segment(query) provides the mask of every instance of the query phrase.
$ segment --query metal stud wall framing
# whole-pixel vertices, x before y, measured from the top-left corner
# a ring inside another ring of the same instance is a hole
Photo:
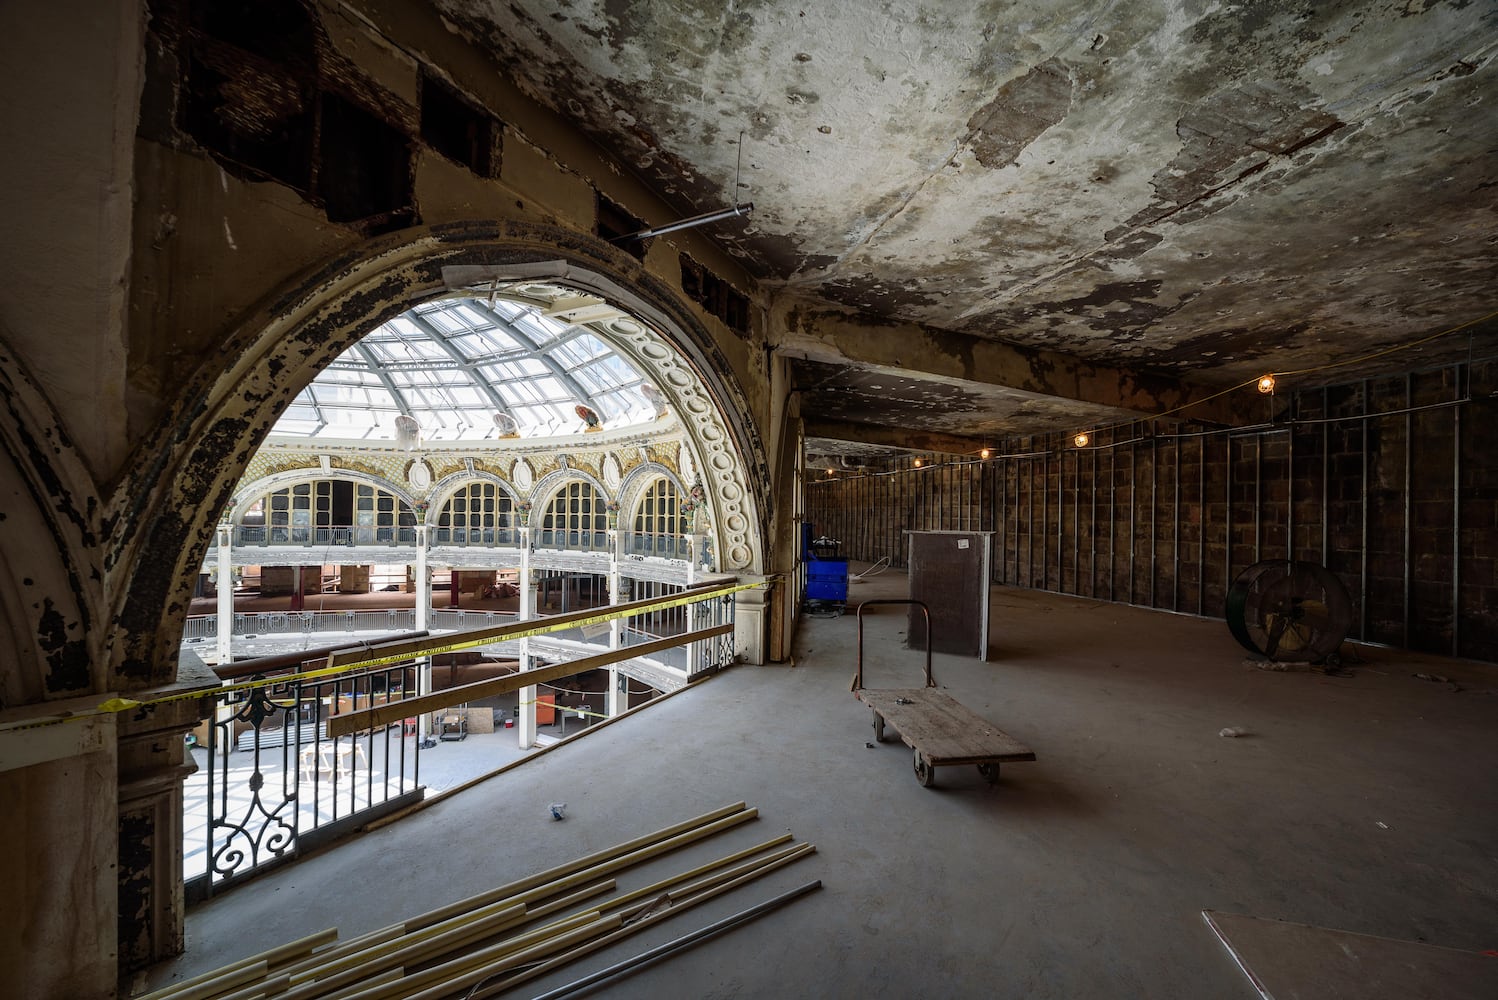
[[[1467,428],[1498,424],[1498,361],[1491,360],[1279,396],[1267,423],[1230,432],[1206,428],[1155,429],[1145,423],[1095,431],[1092,445],[1078,450],[1060,435],[999,441],[990,460],[969,456],[915,466],[907,459],[887,469],[808,482],[808,516],[819,533],[838,538],[851,559],[905,564],[907,530],[953,529],[994,531],[993,582],[1218,617],[1232,579],[1260,559],[1317,558],[1346,582],[1357,606],[1353,635],[1364,640],[1498,661],[1498,455]]]

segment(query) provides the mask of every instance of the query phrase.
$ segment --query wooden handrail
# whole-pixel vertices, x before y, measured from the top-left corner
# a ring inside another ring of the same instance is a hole
[[[507,693],[688,643],[729,634],[735,628],[731,622],[652,642],[622,648],[568,662],[459,686],[435,693],[340,714],[329,719],[327,732],[330,739],[385,727],[411,716],[433,712],[466,702]]]

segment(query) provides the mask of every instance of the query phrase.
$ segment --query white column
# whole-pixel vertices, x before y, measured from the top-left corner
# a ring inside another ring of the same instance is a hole
[[[537,687],[533,685],[521,689],[519,693],[519,704],[517,710],[517,731],[518,747],[523,750],[529,749],[535,745],[537,734],[537,720],[535,700],[538,692]],[[529,649],[530,639],[520,639],[520,667],[522,671],[531,669],[531,659]]]
[[[518,576],[519,596],[519,620],[527,621],[537,617],[536,602],[536,581],[530,563],[530,558],[528,550],[522,550],[521,565]]]
[[[233,597],[234,593],[232,558],[232,524],[219,524],[217,532],[217,613],[216,646],[217,663],[223,665],[232,662]]]
[[[529,526],[522,528],[521,561],[518,583],[520,588],[519,599],[519,617],[523,622],[536,618],[536,586],[531,564],[532,538]],[[517,740],[519,749],[527,750],[536,744],[537,729],[535,699],[538,693],[535,685],[520,689],[517,710]],[[519,659],[521,671],[531,669],[530,639],[524,638],[519,641],[520,649]]]
[[[616,664],[611,666],[608,671],[609,675],[604,710],[606,715],[611,718],[620,713],[626,706],[620,696],[619,685],[622,677]],[[622,590],[624,578],[620,572],[618,555],[616,551],[611,559],[609,571],[609,589],[611,606],[626,603]],[[623,619],[617,618],[610,622],[609,648],[614,651],[623,647]]]
[[[415,630],[420,631],[428,630],[430,621],[431,597],[430,572],[427,560],[427,547],[428,539],[426,526],[419,524],[416,528],[416,557],[414,573],[416,587],[415,596]]]
[[[431,658],[425,656],[417,658],[417,692],[418,696],[432,693],[432,671]],[[431,735],[433,727],[433,717],[431,713],[423,713],[418,717],[417,734],[418,740]]]

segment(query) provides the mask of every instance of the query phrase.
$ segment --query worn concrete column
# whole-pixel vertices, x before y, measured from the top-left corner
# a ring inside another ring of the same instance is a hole
[[[772,592],[774,585],[772,578],[739,576],[739,583],[759,582],[765,584],[765,588],[741,591],[734,596],[734,633],[735,653],[743,663],[763,664],[769,661],[766,648],[773,608],[770,602],[778,598]]]
[[[4,905],[0,907],[0,968],[5,972],[0,994],[17,997],[76,997],[88,1000],[110,996],[118,976],[115,862],[119,825],[116,819],[116,715],[83,717],[72,722],[26,729],[44,718],[95,708],[104,696],[96,695],[0,711],[0,802],[4,803],[6,822],[0,824],[0,884],[4,884]]]
[[[131,694],[133,699],[144,702],[173,699],[141,710],[118,712],[118,958],[121,975],[184,951],[184,914],[182,860],[183,822],[183,781],[197,769],[186,749],[185,737],[211,710],[211,703],[193,694],[210,692],[219,681],[195,656],[191,664],[183,662],[176,685]]]
[[[217,564],[218,568],[217,591],[216,648],[216,662],[220,664],[232,663],[232,635],[234,607],[234,591],[232,557],[232,524],[220,524],[217,530]]]

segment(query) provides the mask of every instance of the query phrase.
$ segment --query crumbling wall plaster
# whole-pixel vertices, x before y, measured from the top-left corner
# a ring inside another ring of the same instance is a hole
[[[7,237],[0,243],[0,267],[12,292],[0,299],[0,337],[24,361],[44,393],[59,402],[87,400],[82,409],[63,408],[59,417],[80,457],[95,477],[106,478],[123,458],[128,444],[122,410],[126,279],[130,247],[133,143],[143,62],[144,4],[136,2],[101,5],[77,0],[51,4],[8,5],[0,29],[0,80],[8,97],[0,110],[0,132],[12,139],[10,152],[0,161],[0,190],[4,195]],[[56,54],[59,38],[68,39],[68,57]]]
[[[332,15],[323,7],[289,39],[271,43],[234,18],[198,24],[169,2],[153,25],[153,59],[138,154],[142,177],[136,224],[129,364],[130,430],[136,458],[114,485],[106,565],[122,574],[110,597],[112,661],[124,687],[169,679],[172,624],[185,612],[185,592],[217,517],[254,446],[313,373],[353,339],[442,281],[441,263],[488,264],[519,260],[572,259],[608,275],[622,287],[646,287],[692,342],[679,345],[734,429],[739,453],[764,470],[758,429],[769,411],[768,385],[756,376],[763,364],[763,324],[756,319],[748,337],[727,329],[680,296],[679,253],[688,247],[751,289],[738,267],[690,231],[654,242],[644,264],[594,237],[595,188],[638,207],[642,188],[561,121],[522,100],[485,59],[421,7],[375,2]],[[234,60],[261,71],[266,60],[286,60],[288,79],[301,81],[301,95],[263,113],[322,116],[380,155],[351,176],[374,215],[353,219],[360,201],[323,185],[333,147],[268,144],[261,120],[223,83]],[[498,178],[480,177],[421,145],[406,60],[418,67],[441,64],[443,76],[503,121],[505,142]],[[769,517],[769,493],[747,508],[757,520]],[[370,242],[370,234],[403,229],[409,238]],[[194,70],[200,51],[215,73]],[[741,514],[728,514],[737,531],[748,530]]]

